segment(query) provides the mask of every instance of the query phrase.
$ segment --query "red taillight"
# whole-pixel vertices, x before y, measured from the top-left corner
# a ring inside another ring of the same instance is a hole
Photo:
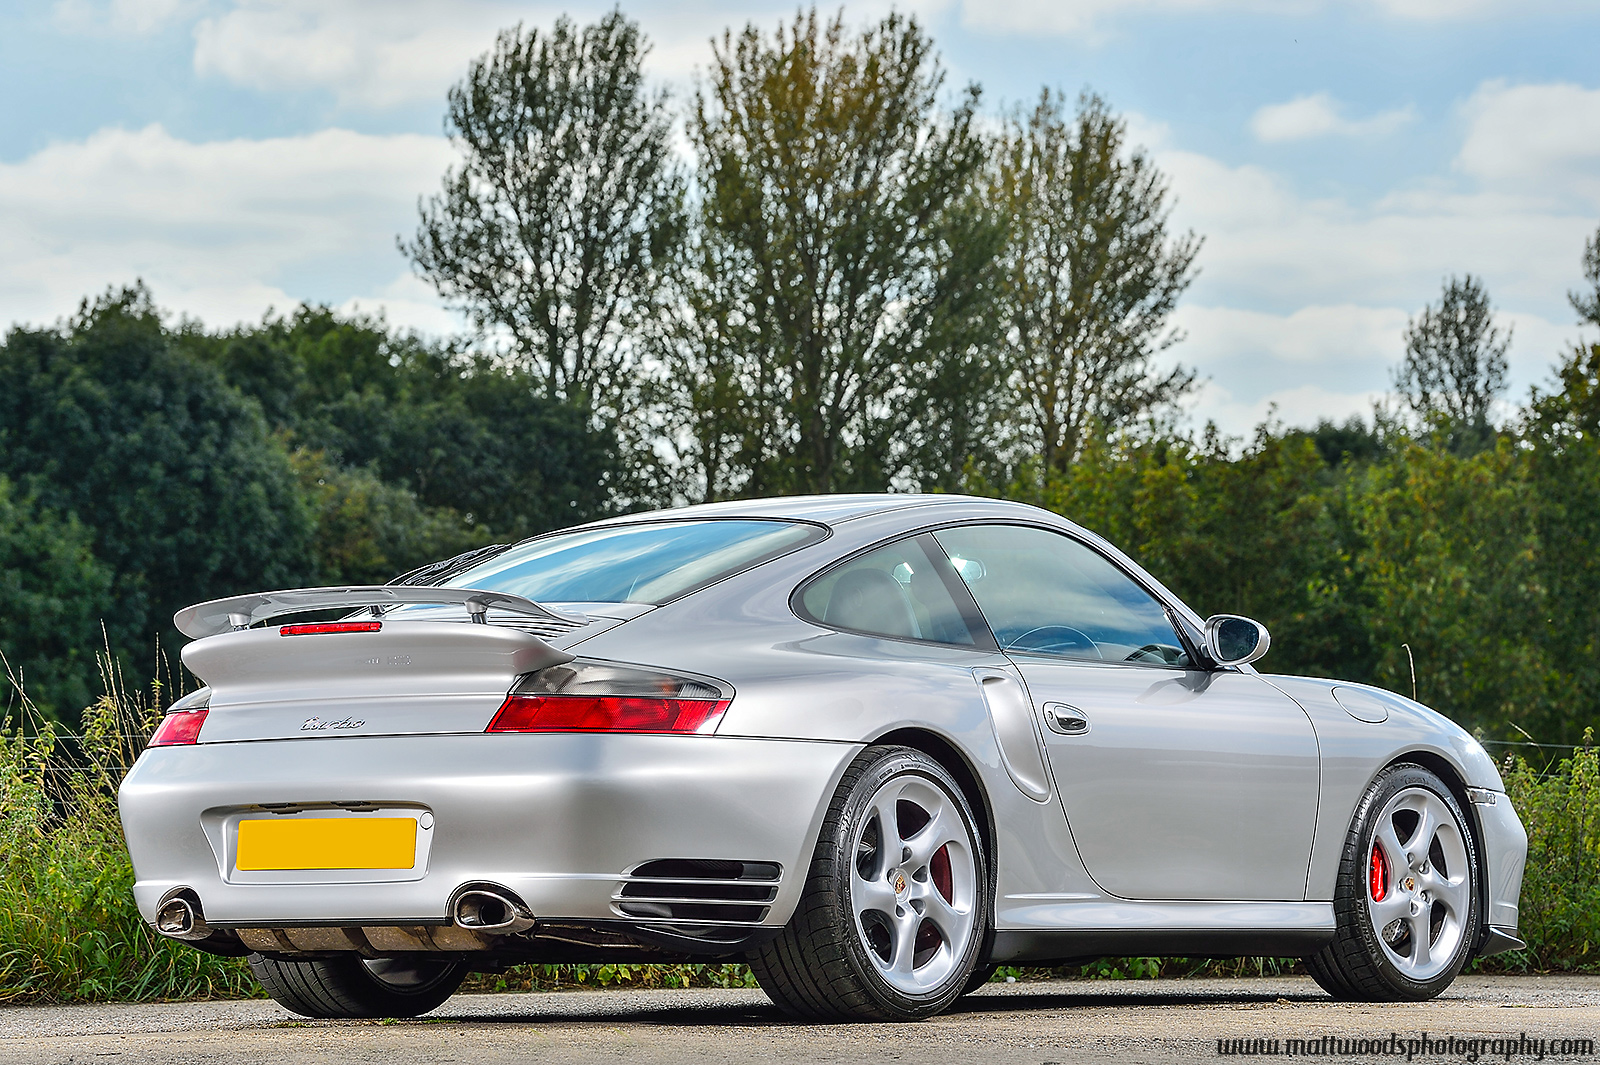
[[[197,709],[168,712],[148,742],[149,747],[196,744],[208,713],[208,708],[202,707]]]
[[[698,700],[634,696],[530,695],[512,695],[506,699],[485,732],[608,732],[677,733],[710,732],[730,704],[729,700]]]
[[[1388,892],[1388,873],[1387,860],[1378,845],[1374,844],[1371,852],[1369,870],[1369,892],[1373,901],[1380,902],[1384,900]]]
[[[291,636],[321,634],[352,633],[368,633],[381,631],[382,623],[378,621],[361,621],[359,622],[344,622],[293,624],[280,627],[279,632],[280,636]]]

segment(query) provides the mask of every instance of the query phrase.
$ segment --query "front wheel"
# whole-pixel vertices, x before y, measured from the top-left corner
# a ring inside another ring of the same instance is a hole
[[[781,934],[751,955],[751,968],[765,991],[787,1014],[807,1020],[917,1020],[946,1009],[967,987],[982,950],[989,906],[989,883],[985,853],[972,810],[950,773],[927,755],[906,747],[872,747],[862,753],[845,775],[827,813],[797,910]]]
[[[279,960],[252,953],[248,960],[255,978],[273,999],[290,1011],[312,1018],[351,1018],[414,1017],[438,1007],[453,994],[469,971],[465,962],[456,959],[423,957],[366,959],[353,955],[307,961]]]
[[[1370,1001],[1426,1000],[1437,996],[1454,980],[1470,957],[1479,932],[1478,867],[1474,840],[1458,803],[1438,776],[1420,766],[1401,763],[1382,772],[1365,793],[1348,832],[1335,892],[1336,937],[1306,962],[1314,978],[1335,998]]]

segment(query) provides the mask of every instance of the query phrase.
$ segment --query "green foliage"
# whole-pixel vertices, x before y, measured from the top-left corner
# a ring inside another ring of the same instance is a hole
[[[699,162],[695,240],[678,276],[680,296],[666,360],[695,497],[885,489],[898,476],[940,484],[984,441],[971,404],[989,397],[995,384],[987,348],[1003,227],[976,200],[976,183],[988,149],[975,128],[976,89],[947,111],[937,107],[943,72],[929,37],[915,21],[894,14],[857,36],[846,32],[842,16],[823,21],[812,8],[769,37],[752,25],[722,38],[688,128]]]
[[[346,469],[329,462],[324,452],[298,449],[291,456],[303,493],[315,512],[316,526],[312,547],[318,565],[312,580],[318,585],[381,584],[399,574],[431,561],[450,557],[488,542],[487,528],[466,524],[452,509],[422,507],[409,489],[383,481],[368,468]]]
[[[339,317],[325,307],[302,307],[292,314],[216,337],[190,333],[185,342],[222,370],[232,384],[261,403],[272,424],[291,444],[324,453],[327,464],[366,469],[386,483],[412,492],[422,507],[454,511],[467,525],[487,527],[485,535],[507,541],[606,515],[624,483],[613,432],[593,429],[586,409],[544,397],[533,374],[389,330],[380,319]],[[433,534],[420,530],[403,535],[423,541]],[[417,512],[424,524],[440,520],[436,514]]]
[[[467,992],[509,993],[626,987],[633,988],[752,988],[758,986],[747,966],[740,964],[559,965],[550,964],[523,964],[498,973],[474,974],[462,987]]]
[[[1356,559],[1368,605],[1366,619],[1373,650],[1372,674],[1377,684],[1410,695],[1410,663],[1402,644],[1409,644],[1416,663],[1417,697],[1466,725],[1506,733],[1511,723],[1553,740],[1560,724],[1546,714],[1546,682],[1550,664],[1546,639],[1547,595],[1541,579],[1536,518],[1539,502],[1529,482],[1526,453],[1504,440],[1497,448],[1464,459],[1441,446],[1408,445],[1350,485],[1348,503],[1362,540]]]
[[[242,996],[256,993],[247,969],[236,959],[217,959],[160,937],[143,921],[132,902],[133,877],[116,808],[115,789],[134,751],[127,737],[146,735],[155,722],[142,701],[117,693],[103,697],[84,712],[84,739],[67,750],[50,725],[40,723],[25,700],[20,720],[38,728],[26,734],[11,717],[0,731],[0,999],[15,1001],[127,1000]]]
[[[1494,434],[1490,424],[1491,406],[1506,387],[1507,359],[1511,330],[1497,327],[1489,298],[1480,280],[1469,274],[1447,279],[1438,306],[1428,305],[1418,317],[1409,321],[1405,333],[1405,355],[1394,375],[1395,390],[1423,425],[1438,426],[1448,437],[1450,449],[1466,455],[1493,444]]]
[[[1191,389],[1195,375],[1179,366],[1157,373],[1153,358],[1180,338],[1168,321],[1180,295],[1189,286],[1201,241],[1193,233],[1169,238],[1167,223],[1170,210],[1166,180],[1141,151],[1127,149],[1125,124],[1100,97],[1085,93],[1071,119],[1060,94],[1046,90],[1028,120],[1014,119],[1001,137],[991,195],[1013,227],[1003,260],[1006,277],[999,308],[1005,327],[1003,345],[1008,379],[1022,395],[1013,427],[1048,472],[1064,471],[1093,436],[1105,437],[1142,421],[1150,411],[1171,405]]]
[[[88,680],[93,671],[92,649],[101,642],[99,622],[110,602],[111,573],[92,553],[92,533],[73,517],[62,518],[37,506],[34,499],[20,496],[10,482],[0,475],[0,652],[9,670],[25,681],[47,715],[70,713],[89,702]],[[0,699],[9,710],[15,699]]]
[[[111,574],[111,598],[104,615],[113,647],[135,662],[149,662],[152,636],[168,632],[171,613],[187,603],[214,597],[219,589],[296,585],[309,570],[312,522],[300,498],[287,456],[268,431],[257,406],[231,388],[211,366],[193,357],[164,329],[146,291],[137,287],[107,294],[57,330],[13,330],[0,348],[0,475],[7,475],[39,506],[59,516],[75,516],[92,534],[94,555]]]
[[[581,30],[563,16],[548,34],[514,28],[501,33],[493,50],[473,62],[465,79],[450,90],[447,128],[464,161],[445,175],[442,193],[423,202],[416,240],[401,246],[446,299],[464,308],[484,335],[509,338],[513,355],[532,372],[544,396],[619,416],[627,405],[629,331],[647,318],[656,300],[658,265],[681,239],[683,182],[674,163],[665,97],[648,95],[641,67],[649,46],[636,24],[615,10]]]
[[[1526,952],[1486,959],[1490,967],[1539,971],[1600,971],[1600,750],[1592,746],[1593,729],[1586,729],[1581,746],[1548,773],[1540,773],[1523,758],[1509,759],[1504,776],[1507,792],[1529,832],[1529,854],[1520,911],[1520,933],[1530,946]]]

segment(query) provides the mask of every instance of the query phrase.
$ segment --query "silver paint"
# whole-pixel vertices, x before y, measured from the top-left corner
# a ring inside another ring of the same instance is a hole
[[[795,588],[850,554],[918,532],[973,522],[1016,521],[1074,536],[1097,549],[1198,630],[1205,621],[1114,547],[1060,517],[1021,504],[947,496],[836,496],[723,503],[671,512],[673,517],[799,517],[829,526],[828,538],[666,604],[547,604],[592,619],[589,625],[540,636],[507,614],[470,626],[464,613],[416,608],[419,621],[386,620],[382,633],[282,638],[269,628],[209,636],[185,648],[185,662],[214,687],[199,745],[147,750],[125,780],[120,800],[145,918],[171,889],[193,888],[211,925],[241,927],[343,925],[379,930],[444,917],[451,895],[465,883],[490,882],[516,892],[542,922],[622,922],[615,897],[639,863],[667,857],[777,862],[784,871],[764,927],[782,925],[793,912],[822,819],[840,776],[863,747],[887,736],[949,753],[977,785],[972,799],[996,866],[993,921],[1016,957],[1066,957],[1114,932],[1148,934],[1141,947],[1190,946],[1209,929],[1231,944],[1259,936],[1327,934],[1340,849],[1358,798],[1382,767],[1420,759],[1460,786],[1488,876],[1489,923],[1513,933],[1527,840],[1491,760],[1466,733],[1433,711],[1389,692],[1331,681],[1260,675],[1251,667],[1208,673],[1135,665],[1092,665],[833,631],[799,618],[789,606]],[[719,677],[737,692],[715,736],[483,735],[514,677],[560,654]],[[300,877],[300,883],[243,883],[229,868],[226,819],[273,802],[328,809],[342,801],[431,814],[430,847],[421,879]],[[1044,704],[1069,706],[1092,725],[1077,735],[1049,729]],[[363,722],[358,728],[300,730],[309,719]],[[1495,804],[1466,803],[1467,787],[1498,795]],[[1335,687],[1373,719],[1357,720],[1335,695]]]

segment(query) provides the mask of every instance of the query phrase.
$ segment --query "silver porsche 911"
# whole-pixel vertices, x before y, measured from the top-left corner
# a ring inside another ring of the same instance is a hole
[[[1352,1000],[1424,999],[1440,993],[1472,957],[1515,948],[1526,836],[1491,759],[1465,731],[1414,701],[1364,685],[1257,673],[1269,636],[1258,623],[1229,614],[1202,619],[1108,542],[1055,515],[1020,504],[947,496],[830,496],[717,504],[609,520],[447,560],[385,586],[268,592],[203,603],[178,613],[186,664],[207,686],[175,703],[126,779],[120,797],[141,912],[161,933],[213,953],[245,955],[270,995],[310,1017],[417,1015],[445,1001],[466,974],[526,962],[747,961],[775,1003],[808,1019],[912,1019],[937,1014],[1003,964],[1049,964],[1106,955],[1300,956],[1330,994]]]

